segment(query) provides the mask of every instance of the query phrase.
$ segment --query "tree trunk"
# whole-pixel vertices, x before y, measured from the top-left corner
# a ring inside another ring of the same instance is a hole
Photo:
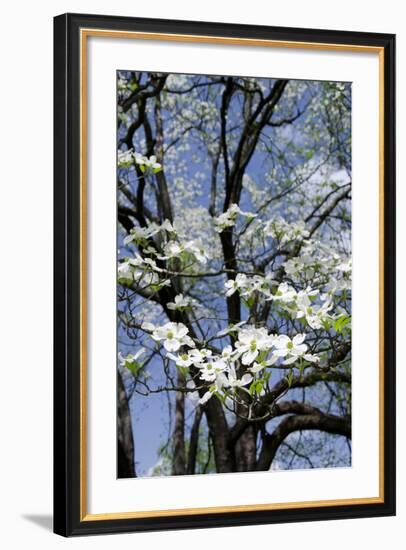
[[[127,396],[121,376],[117,369],[117,478],[127,478],[136,477],[134,462],[134,445],[131,419]]]
[[[172,475],[182,475],[186,474],[185,439],[184,441],[185,421],[185,394],[181,391],[176,392],[175,411],[175,423],[173,435],[173,452]],[[183,387],[185,384],[185,378],[183,374],[179,373],[178,376],[178,387]]]
[[[195,416],[190,436],[188,456],[187,470],[187,474],[191,475],[195,473],[197,456],[199,441],[199,431],[202,414],[202,409],[199,405],[196,409]]]
[[[236,471],[242,472],[243,471],[255,471],[256,467],[256,429],[251,425],[246,428],[237,441],[235,445],[235,453]]]
[[[234,472],[234,458],[233,449],[230,448],[229,441],[229,430],[222,406],[218,399],[214,397],[205,404],[205,411],[210,437],[212,438],[216,465],[216,471],[219,473]]]

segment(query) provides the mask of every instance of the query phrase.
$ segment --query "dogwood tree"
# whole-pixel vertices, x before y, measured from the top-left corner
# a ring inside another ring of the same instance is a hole
[[[345,83],[216,76],[198,76],[122,71],[118,75],[118,345],[118,476],[137,476],[137,431],[131,421],[129,402],[160,396],[167,407],[159,421],[167,428],[167,440],[160,444],[161,460],[151,475],[264,470],[278,468],[349,465],[351,454],[351,87]]]

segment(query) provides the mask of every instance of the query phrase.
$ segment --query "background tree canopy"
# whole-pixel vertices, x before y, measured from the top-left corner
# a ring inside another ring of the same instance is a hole
[[[118,76],[118,351],[118,476],[171,475],[260,470],[343,466],[351,464],[351,87],[349,83],[119,71]]]

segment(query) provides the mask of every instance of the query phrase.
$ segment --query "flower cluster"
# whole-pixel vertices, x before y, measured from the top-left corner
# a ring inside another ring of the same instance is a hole
[[[215,228],[218,233],[222,233],[226,229],[235,225],[238,214],[239,215],[246,217],[250,219],[256,218],[257,214],[242,211],[238,205],[233,203],[227,210],[214,219]]]
[[[308,347],[304,342],[305,334],[297,334],[292,338],[284,334],[278,335],[269,333],[265,327],[258,328],[253,325],[237,326],[231,327],[236,333],[235,346],[228,345],[224,347],[220,353],[214,353],[210,348],[204,347],[199,348],[190,336],[188,328],[182,323],[169,322],[160,327],[148,322],[143,324],[141,328],[150,334],[153,339],[162,345],[167,352],[167,358],[175,363],[179,368],[188,369],[192,367],[198,372],[198,377],[203,385],[211,384],[199,401],[202,405],[216,393],[224,396],[238,388],[244,388],[254,380],[262,370],[275,364],[279,361],[283,366],[291,365],[297,362],[317,363],[320,358],[308,352]],[[132,358],[127,358],[123,361],[128,361]]]
[[[148,171],[154,173],[156,173],[162,170],[162,165],[158,163],[155,155],[150,156],[149,158],[139,153],[133,151],[133,148],[125,151],[118,151],[118,157],[117,159],[119,168],[127,168],[132,167],[134,163],[139,166],[142,172]]]
[[[161,232],[162,231],[166,231],[175,235],[176,231],[170,221],[166,219],[162,224],[151,223],[146,227],[133,227],[130,232],[128,236],[125,237],[123,242],[126,245],[133,242],[137,244],[144,244],[147,239]]]
[[[305,280],[311,280],[318,283],[327,283],[331,285],[336,278],[341,282],[330,287],[334,294],[337,291],[347,290],[351,288],[351,260],[343,257],[324,244],[317,241],[308,241],[302,250],[301,254],[284,262],[283,266],[286,274],[295,282],[301,282]]]
[[[129,83],[127,79],[125,77],[121,76],[118,79],[117,84],[117,88],[119,92],[123,92],[127,91]]]
[[[118,282],[129,287],[135,282],[143,282],[159,288],[170,284],[169,279],[161,278],[169,270],[158,266],[157,261],[162,261],[176,259],[180,260],[185,266],[189,267],[195,263],[206,264],[209,259],[208,254],[199,241],[190,240],[182,242],[178,239],[175,227],[166,219],[162,224],[150,223],[145,227],[137,226],[131,229],[130,233],[124,238],[123,243],[127,245],[133,244],[142,247],[142,252],[146,257],[134,252],[132,258],[126,257],[121,259],[118,265]],[[169,309],[177,309],[183,306],[176,298],[174,305],[168,305]],[[157,241],[153,239],[156,235],[160,235]],[[183,302],[186,299],[182,297]]]
[[[238,273],[234,279],[227,280],[225,284],[226,296],[229,297],[237,291],[242,298],[249,298],[252,293],[258,292],[264,295],[269,299],[272,297],[271,288],[274,284],[272,272],[263,277],[259,275],[249,276],[243,273]]]
[[[299,319],[303,318],[312,329],[320,329],[324,327],[327,321],[333,319],[330,312],[333,307],[331,297],[327,296],[320,306],[320,304],[316,305],[312,303],[308,294],[302,293],[303,294],[298,294],[296,302],[297,311],[296,316]]]
[[[284,244],[294,241],[302,240],[309,237],[309,232],[305,228],[305,224],[302,220],[294,223],[290,223],[280,216],[276,217],[278,218],[266,222],[263,227],[263,232],[265,236],[269,237],[283,245]]]
[[[310,287],[298,291],[292,286],[285,282],[278,284],[273,279],[273,273],[263,277],[257,275],[249,277],[239,272],[234,280],[231,279],[225,282],[226,296],[228,297],[238,291],[241,297],[249,302],[251,296],[255,291],[265,297],[265,301],[273,301],[276,306],[282,311],[289,313],[291,317],[305,320],[312,329],[320,329],[325,327],[326,321],[334,319],[330,313],[333,307],[331,293],[320,294],[318,289],[313,289]],[[318,296],[320,299],[320,303],[314,303]]]
[[[320,294],[318,289],[312,289],[310,286],[303,290],[296,291],[292,286],[284,282],[279,285],[272,299],[279,307],[282,310],[290,314],[293,318],[302,319],[313,329],[319,329],[326,328],[327,324],[334,319],[330,312],[334,306],[330,294]],[[315,302],[319,298],[319,303]]]
[[[176,258],[187,255],[191,255],[199,262],[204,264],[209,260],[209,256],[202,246],[199,246],[199,244],[192,240],[183,243],[173,240],[167,242],[164,248],[164,255],[157,256],[158,259],[165,260]]]
[[[127,286],[131,286],[134,284],[142,288],[152,287],[152,290],[156,291],[165,286],[170,286],[170,280],[160,277],[160,274],[163,270],[156,265],[155,261],[150,258],[143,258],[137,254],[132,258],[124,258],[118,265],[118,282],[123,285]]]
[[[129,365],[135,365],[140,357],[146,352],[145,348],[141,348],[134,354],[129,354],[125,357],[122,356],[121,352],[119,352],[118,356],[119,358],[120,366],[124,366],[128,368]]]
[[[175,295],[174,302],[168,302],[167,305],[168,309],[173,310],[183,310],[189,308],[193,305],[194,301],[194,300],[189,297],[185,296],[182,295],[184,294]]]
[[[194,347],[194,342],[188,335],[188,328],[181,323],[168,322],[161,327],[154,328],[152,332],[152,338],[158,342],[162,341],[165,349],[170,352],[178,351],[183,346]]]

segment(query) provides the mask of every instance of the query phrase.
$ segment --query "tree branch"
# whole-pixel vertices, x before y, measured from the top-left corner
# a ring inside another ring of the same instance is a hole
[[[256,469],[260,471],[269,469],[280,445],[290,434],[296,431],[309,430],[317,430],[346,437],[351,439],[351,420],[347,417],[340,417],[333,415],[324,414],[320,412],[315,412],[311,414],[297,415],[289,416],[281,422],[272,434],[264,433],[262,439],[262,448],[258,460]]]

